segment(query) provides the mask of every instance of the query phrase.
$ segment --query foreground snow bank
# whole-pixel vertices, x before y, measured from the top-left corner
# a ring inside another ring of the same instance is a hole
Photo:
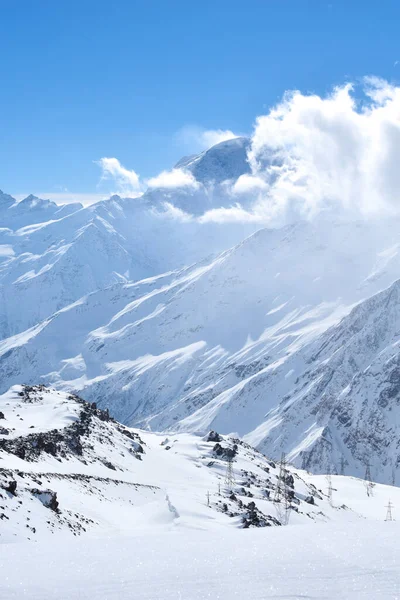
[[[87,599],[108,600],[139,597],[143,600],[202,600],[209,598],[224,600],[239,598],[250,600],[280,599],[377,600],[400,598],[399,543],[400,523],[372,522],[343,525],[308,525],[293,527],[243,531],[227,530],[220,534],[197,531],[181,531],[142,535],[136,537],[65,540],[50,544],[37,542],[32,553],[32,543],[0,545],[0,568],[3,575],[0,581],[0,598],[6,600],[26,598],[33,600],[83,600]]]

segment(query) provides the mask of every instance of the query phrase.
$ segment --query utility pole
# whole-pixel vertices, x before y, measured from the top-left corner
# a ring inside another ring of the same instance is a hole
[[[227,467],[226,471],[225,482],[228,488],[228,491],[231,492],[234,484],[233,468],[232,465],[233,461],[233,457],[229,456],[227,458]]]
[[[367,496],[373,496],[373,484],[371,480],[371,478],[370,465],[368,461],[366,464],[365,481],[365,485],[367,493]]]
[[[386,516],[385,521],[392,521],[394,520],[392,514],[392,510],[393,506],[390,500],[390,498],[388,504],[386,508],[387,508],[387,512]]]
[[[210,493],[208,490],[206,495],[207,499],[207,505],[209,508],[210,504]]]

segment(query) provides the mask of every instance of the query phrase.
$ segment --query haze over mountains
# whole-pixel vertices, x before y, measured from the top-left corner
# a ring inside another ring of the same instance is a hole
[[[234,432],[275,458],[284,450],[294,464],[320,472],[346,465],[346,473],[361,475],[369,458],[375,480],[392,483],[399,468],[397,441],[399,433],[397,375],[399,219],[374,220],[333,218],[332,212],[308,221],[298,219],[283,227],[261,228],[258,222],[201,220],[211,210],[233,206],[232,186],[249,174],[249,140],[240,137],[220,144],[197,156],[183,159],[176,167],[194,178],[195,185],[150,190],[136,199],[114,197],[88,207],[75,204],[61,206],[31,196],[18,203],[7,194],[1,194],[0,267],[1,302],[0,391],[5,393],[12,384],[45,383],[63,390],[72,390],[109,411],[124,424],[157,430],[178,430],[205,434],[211,427],[223,433]],[[241,208],[250,206],[251,194],[243,196]]]

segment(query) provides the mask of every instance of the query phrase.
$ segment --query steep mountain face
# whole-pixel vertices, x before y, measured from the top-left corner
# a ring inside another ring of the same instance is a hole
[[[363,482],[343,477],[333,477],[335,506],[330,499],[326,479],[271,461],[244,442],[211,432],[202,438],[187,434],[180,434],[169,437],[130,429],[113,420],[109,414],[71,394],[62,393],[43,386],[16,386],[0,397],[0,541],[4,543],[25,540],[48,540],[61,534],[65,541],[69,536],[153,533],[175,529],[202,529],[208,531],[330,521],[348,523],[368,519],[377,519],[389,491],[383,486],[375,486],[373,500],[366,502]]]
[[[369,463],[373,480],[395,483],[399,483],[400,451],[400,423],[399,414],[400,392],[400,359],[399,346],[400,324],[400,282],[396,281],[390,288],[360,304],[336,326],[329,330],[315,343],[291,358],[286,367],[293,367],[294,382],[288,394],[279,397],[277,406],[268,412],[263,423],[247,437],[265,451],[275,453],[284,447],[289,453],[289,460],[313,471],[325,472],[329,468],[338,472],[349,472],[363,476]],[[262,384],[267,393],[271,385],[271,378],[267,376]]]

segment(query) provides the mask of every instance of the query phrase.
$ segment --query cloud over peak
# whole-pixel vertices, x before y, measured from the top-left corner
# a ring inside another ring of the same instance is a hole
[[[205,129],[198,126],[186,126],[179,131],[175,136],[178,144],[185,148],[187,152],[200,152],[206,150],[215,145],[222,142],[239,137],[241,137],[230,130],[217,129],[213,130],[209,129]]]
[[[179,168],[175,168],[169,171],[163,171],[158,175],[147,180],[146,182],[149,188],[160,188],[171,189],[185,187],[189,187],[195,189],[199,188],[199,184],[191,173]]]
[[[280,225],[296,219],[309,219],[328,210],[331,214],[371,218],[400,212],[400,170],[397,165],[400,152],[400,88],[376,77],[368,77],[356,85],[349,83],[336,87],[328,95],[306,94],[296,91],[285,93],[282,100],[265,114],[256,118],[248,156],[251,172],[241,175],[234,181],[226,181],[203,189],[209,196],[204,205],[211,208],[201,216],[202,221],[230,221],[257,222],[261,224]],[[119,191],[137,195],[147,187],[152,188],[199,190],[200,184],[190,172],[182,168],[176,168],[141,182],[135,171],[126,169],[116,158],[102,158],[99,163],[103,171],[103,178],[113,178]],[[202,149],[236,136],[232,131],[185,128],[180,134],[195,141]],[[169,200],[173,206],[174,200],[172,194]],[[212,196],[212,207],[209,201]]]
[[[130,196],[135,197],[139,195],[143,192],[143,187],[140,181],[139,175],[133,170],[129,170],[122,165],[117,158],[109,158],[105,157],[95,162],[102,168],[102,174],[101,179],[102,181],[111,179],[115,183],[118,192]]]

